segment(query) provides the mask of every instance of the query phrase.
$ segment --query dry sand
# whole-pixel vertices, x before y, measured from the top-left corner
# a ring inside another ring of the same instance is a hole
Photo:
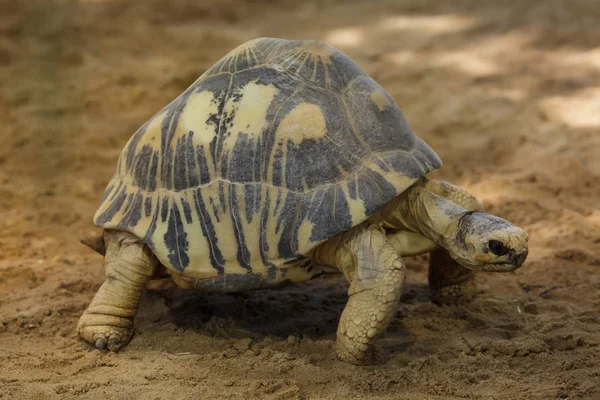
[[[268,1],[0,0],[0,398],[5,399],[200,399],[264,398],[269,399],[553,399],[600,399],[600,4],[597,0],[516,1]],[[103,280],[102,258],[77,242],[91,227],[91,219],[121,149],[134,130],[236,44],[258,36],[323,39],[345,51],[394,96],[415,131],[439,153],[446,165],[434,175],[464,186],[478,196],[489,210],[529,230],[530,260],[516,273],[479,275],[479,298],[465,306],[439,307],[430,302],[426,281],[426,257],[408,259],[409,272],[403,300],[386,336],[375,347],[375,365],[361,368],[337,362],[332,349],[337,321],[345,301],[346,284],[337,277],[275,290],[237,295],[214,295],[183,292],[168,284],[156,284],[144,295],[133,342],[118,354],[97,351],[76,339],[75,324]]]

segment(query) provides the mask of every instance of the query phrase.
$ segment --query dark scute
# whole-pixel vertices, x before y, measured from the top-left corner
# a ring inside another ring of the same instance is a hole
[[[101,201],[101,203],[105,203],[104,202],[110,195],[114,188],[114,184],[109,184],[109,185],[104,192]]]
[[[436,169],[442,167],[442,162],[438,155],[429,146],[426,142],[419,138],[416,138],[416,146],[415,157],[420,163],[429,167],[428,171],[432,169]]]
[[[300,192],[304,191],[305,185],[309,190],[322,185],[324,183],[334,182],[340,180],[342,176],[341,172],[335,165],[331,165],[332,161],[336,156],[336,147],[329,142],[320,140],[305,140],[298,145],[290,140],[287,146],[287,155],[285,175],[286,186],[288,189]]]
[[[223,213],[227,213],[227,203],[225,199],[225,183],[221,181],[219,181],[218,190],[219,202]]]
[[[161,154],[166,154],[167,142],[168,139],[167,134],[173,115],[175,111],[175,108],[179,102],[179,97],[166,106],[160,111],[166,111],[167,113],[161,122]],[[164,164],[164,160],[160,160],[163,162]],[[155,115],[153,118],[157,117]]]
[[[283,155],[283,151],[278,148],[275,152],[273,159],[273,166],[272,171],[273,169],[272,184],[275,186],[280,187],[282,183],[282,173]],[[266,179],[266,176],[263,178]],[[267,169],[264,170],[267,171]]]
[[[227,151],[224,154],[223,147],[228,131],[224,120],[225,116],[222,110],[221,104],[219,106],[219,121],[216,138],[216,147],[214,155],[213,160],[215,160],[215,165],[221,164],[221,177],[226,177],[227,163]],[[228,97],[224,97],[223,104],[223,108],[227,98]]]
[[[261,166],[260,159],[264,157],[260,152],[262,147],[260,138],[256,143],[254,151],[254,154],[258,155],[253,163],[253,182],[261,182]],[[253,207],[252,211],[254,214],[259,212],[260,206],[261,188],[257,185],[252,185],[252,189],[254,192],[254,196]]]
[[[159,160],[158,155],[155,151],[152,157],[152,163],[150,171],[150,175],[148,176],[148,180],[147,185],[148,191],[154,191],[156,190],[157,180],[158,164]]]
[[[282,73],[281,70],[268,65],[258,68],[239,72],[233,75],[231,89],[234,91],[242,88],[251,82],[253,82],[258,85],[263,85],[265,86],[272,85],[279,90],[290,95],[294,92],[300,82],[295,77]]]
[[[171,176],[176,178],[175,173],[171,174],[172,169],[174,162],[174,152],[170,145],[167,149],[166,153],[163,153],[162,163],[163,167],[162,173],[162,186],[168,189],[174,189],[174,184],[171,180]]]
[[[294,224],[291,231],[291,241],[293,254],[298,255],[299,242],[298,238],[299,232],[300,227],[302,223],[306,219],[308,214],[311,210],[310,198],[312,197],[312,194],[301,196],[301,203],[299,208],[294,218]]]
[[[127,197],[126,189],[124,186],[118,193],[114,199],[112,199],[110,204],[106,210],[101,214],[98,217],[95,222],[97,226],[102,226],[108,222],[111,221],[114,216],[121,208]]]
[[[152,198],[150,197],[146,197],[144,206],[145,216],[148,217],[151,215],[152,209]]]
[[[335,190],[336,194],[335,201],[334,216],[336,224],[341,230],[340,232],[350,229],[352,226],[352,217],[350,213],[349,205],[342,187],[336,185]]]
[[[197,162],[193,140],[194,133],[191,130],[185,138],[185,143],[186,169],[187,174],[188,178],[188,185],[191,189],[197,187],[202,178],[198,176],[198,174],[196,170],[197,166]],[[204,172],[199,168],[201,174]]]
[[[365,213],[368,217],[372,215],[388,203],[393,198],[398,194],[393,185],[377,173],[371,170],[366,170],[358,176],[358,188],[359,196],[363,201],[365,205]]]
[[[212,267],[216,269],[220,275],[224,273],[224,266],[225,261],[218,246],[218,241],[212,220],[209,213],[207,212],[205,204],[199,190],[194,191],[194,197],[195,207],[200,220],[201,230],[209,245],[209,255]]]
[[[352,82],[344,96],[344,101],[348,108],[349,115],[363,140],[373,152],[381,152],[393,150],[412,151],[415,146],[415,137],[412,133],[407,122],[399,108],[383,88],[370,78],[364,77]],[[393,105],[381,110],[371,99],[371,94],[375,91],[384,92]]]
[[[145,133],[148,125],[154,117],[148,121],[141,127],[136,131],[130,140],[127,149],[126,166],[126,170],[131,171],[134,166],[134,162],[136,154],[136,149],[139,142]]]
[[[322,87],[328,87],[330,79],[332,78],[328,78],[328,74],[331,75],[332,71],[330,67],[325,63],[321,60],[315,61],[312,66],[312,69],[314,69],[314,74],[311,79],[317,86]]]
[[[348,188],[351,199],[356,200],[357,198],[357,188],[356,177],[352,177],[348,182]]]
[[[188,246],[187,234],[184,229],[179,209],[174,203],[171,209],[167,227],[167,231],[164,235],[165,244],[169,252],[168,257],[171,264],[177,271],[182,272],[189,264],[189,258],[187,254]]]
[[[170,179],[172,175],[174,164],[174,156],[171,143],[174,137],[181,113],[185,107],[187,100],[192,93],[192,92],[189,88],[176,99],[164,108],[168,110],[167,116],[163,119],[161,127],[161,153],[163,156],[161,160],[162,164],[161,174],[162,180],[162,186],[168,189],[173,189],[173,184]]]
[[[384,157],[385,162],[389,164],[394,170],[405,175],[410,178],[417,178],[424,175],[425,171],[424,167],[413,157],[413,153],[401,152],[396,153]]]
[[[374,161],[376,165],[384,171],[387,172],[389,172],[389,168],[388,167],[381,159],[377,158]]]
[[[269,265],[267,269],[267,278],[270,280],[274,280],[276,276],[277,271],[277,267],[276,266],[272,264],[273,265]]]
[[[292,78],[284,74],[279,73],[276,80],[271,82],[278,90],[273,99],[267,111],[266,119],[270,122],[268,127],[261,138],[261,149],[262,159],[259,168],[262,174],[262,180],[266,182],[271,163],[275,164],[273,168],[274,180],[278,179],[281,184],[281,158],[283,149],[281,147],[282,143],[276,144],[276,134],[280,120],[278,116],[286,113],[294,103],[294,94],[299,87],[299,82]],[[266,79],[262,79],[261,82],[270,82]],[[275,145],[280,146],[275,149]]]
[[[229,179],[234,182],[246,183],[247,182],[253,182],[254,178],[254,165],[255,161],[261,154],[255,154],[255,141],[251,139],[249,135],[245,133],[239,133],[237,137],[231,153],[229,173]]]
[[[366,74],[358,65],[342,52],[338,50],[330,56],[334,66],[336,76],[340,79],[342,87],[346,87],[348,83],[357,77],[366,76]]]
[[[298,144],[290,140],[286,142],[287,152],[285,167],[285,184],[288,189],[303,192],[306,188],[310,190],[326,184],[338,182],[343,176],[342,172],[351,173],[362,166],[362,160],[368,152],[356,136],[348,122],[344,114],[343,106],[338,97],[333,94],[311,88],[303,88],[281,108],[273,125],[274,130],[278,129],[280,122],[302,102],[313,104],[319,107],[324,117],[327,131],[327,138],[319,139],[307,139]],[[274,170],[274,181],[278,181],[280,171]]]
[[[411,178],[418,178],[424,175],[430,171],[438,168],[442,165],[441,161],[437,155],[425,142],[418,138],[416,138],[416,147],[411,153],[403,152],[399,152],[385,155],[382,159],[397,172],[401,173]]]
[[[281,206],[282,192],[281,190],[278,190],[277,195],[275,206],[273,209],[273,215],[277,215],[277,214],[279,211],[279,207]],[[278,225],[279,227],[279,222]]]
[[[263,210],[261,214],[260,227],[259,229],[260,233],[260,250],[262,259],[264,264],[266,265],[266,253],[269,249],[269,245],[266,236],[267,236],[267,232],[268,212],[270,208],[270,196],[268,190],[266,196],[264,203],[263,204]]]
[[[215,202],[212,196],[209,198],[210,205],[212,209],[217,222],[220,222],[219,211]]]
[[[244,193],[245,209],[246,219],[248,223],[251,223],[255,212],[255,204],[258,204],[260,200],[257,196],[256,187],[257,185],[250,184],[246,184],[244,187]],[[260,191],[258,194],[260,195]]]
[[[215,162],[215,173],[217,172],[216,168],[220,159],[219,153],[222,149],[223,143],[223,114],[224,108],[227,101],[231,80],[231,75],[227,74],[218,74],[220,75],[205,76],[196,83],[193,92],[200,92],[207,91],[213,93],[213,98],[211,103],[217,105],[217,112],[210,115],[204,124],[211,125],[215,135],[210,144],[209,148],[212,158]],[[204,173],[201,170],[201,175]]]
[[[173,187],[175,191],[181,191],[187,189],[189,186],[187,180],[187,174],[186,145],[185,136],[181,137],[177,140],[174,160],[172,160],[174,167],[174,178]]]
[[[211,178],[207,163],[203,144],[196,147],[196,152],[198,156],[198,164],[200,171],[200,184],[206,184],[210,182]]]
[[[150,224],[143,241],[147,244],[154,250],[153,237],[154,233],[156,229],[159,213],[159,208],[158,206],[154,213]]]
[[[130,228],[135,227],[141,218],[142,208],[142,204],[143,196],[139,191],[137,193],[130,195],[131,203],[127,208],[127,212],[122,219],[119,224],[119,228]]]
[[[164,197],[162,198],[161,211],[161,220],[162,222],[166,222],[168,216],[169,210],[169,201],[168,197]]]
[[[215,134],[215,136],[211,141],[209,145],[209,150],[212,158],[215,162],[214,163],[214,171],[216,174],[217,170],[217,162],[216,164],[217,159],[216,152],[217,136]]]
[[[282,107],[289,109],[288,101],[300,84],[298,80],[275,69],[266,66],[257,69],[240,72],[234,75],[232,79],[232,91],[236,91],[240,90],[250,82],[263,86],[273,85],[277,90],[273,99],[267,110],[265,119],[270,122],[269,126],[261,132],[245,132],[252,133],[252,137],[258,137],[258,139],[251,140],[245,139],[248,143],[236,143],[236,147],[246,149],[253,153],[255,158],[251,163],[245,163],[244,166],[251,169],[249,177],[243,177],[231,178],[237,181],[250,182],[258,182],[267,180],[267,173],[273,160],[272,159],[274,149],[277,125],[276,117],[279,113]],[[231,165],[236,164],[232,160]],[[220,152],[217,148],[216,153]],[[278,148],[275,152],[280,151]]]
[[[181,198],[181,201],[184,213],[185,218],[187,223],[190,224],[193,222],[192,217],[191,209],[189,204],[187,200],[185,198]]]
[[[221,160],[222,158],[221,165],[221,169],[220,176],[225,179],[230,180],[230,178],[228,174],[229,160],[229,151],[222,153],[221,156]]]
[[[232,217],[232,222],[234,233],[238,246],[237,259],[240,265],[247,270],[252,271],[252,268],[250,263],[251,259],[250,255],[245,239],[243,228],[240,217],[240,208],[238,202],[236,185],[230,185],[230,209]]]
[[[208,91],[213,93],[213,98],[214,104],[220,104],[219,114],[222,110],[222,101],[225,96],[230,85],[231,79],[231,74],[219,74],[210,76],[205,75],[200,79],[194,83],[190,89],[194,92],[198,92]]]
[[[259,248],[261,259],[264,265],[268,267],[268,279],[272,280],[275,278],[276,270],[277,270],[274,264],[269,261],[267,257],[267,253],[269,250],[269,246],[267,238],[267,232],[268,212],[270,208],[270,196],[268,191],[265,200],[263,204],[263,210],[261,214],[260,226],[259,230],[260,234],[260,246]]]
[[[293,228],[296,222],[296,218],[299,205],[300,207],[301,196],[289,191],[283,203],[283,207],[279,215],[276,231],[277,234],[281,231],[280,239],[278,245],[278,252],[281,257],[285,259],[290,259],[299,256],[296,252],[298,247],[297,236],[294,232]]]
[[[118,194],[122,192],[121,191],[125,185],[123,180],[119,180],[119,182],[115,190],[113,190],[111,195],[106,198],[112,202],[113,201],[114,201]]]
[[[310,238],[311,241],[321,241],[332,237],[348,229],[352,226],[352,219],[350,215],[348,205],[344,194],[341,188],[337,187],[330,187],[320,190],[322,198],[316,195],[312,202],[309,220],[314,224]]]
[[[153,152],[151,145],[144,145],[135,157],[133,172],[133,184],[138,187],[145,190],[148,188],[148,178]]]

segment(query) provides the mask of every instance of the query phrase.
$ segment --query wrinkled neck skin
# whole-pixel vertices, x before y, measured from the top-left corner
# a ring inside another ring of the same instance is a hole
[[[454,257],[461,258],[460,249],[464,246],[457,244],[457,233],[461,219],[471,212],[426,189],[428,182],[424,177],[394,199],[375,216],[385,228],[398,229],[406,229],[423,235],[445,249],[453,248]]]

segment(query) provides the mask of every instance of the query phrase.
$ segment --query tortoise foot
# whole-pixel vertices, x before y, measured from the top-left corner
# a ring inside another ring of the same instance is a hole
[[[475,279],[469,279],[469,280],[455,284],[450,285],[437,288],[431,288],[431,296],[433,302],[442,305],[451,305],[464,304],[470,302],[476,297],[477,289]]]
[[[372,361],[371,352],[367,344],[359,343],[353,341],[347,337],[342,335],[343,336],[338,336],[336,343],[336,352],[337,356],[340,361],[359,366],[369,365]]]
[[[101,350],[106,349],[112,351],[117,351],[129,342],[133,333],[133,321],[128,318],[119,317],[97,314],[84,314],[79,321],[77,330],[80,337],[91,345]],[[101,323],[102,316],[106,319],[105,323]]]

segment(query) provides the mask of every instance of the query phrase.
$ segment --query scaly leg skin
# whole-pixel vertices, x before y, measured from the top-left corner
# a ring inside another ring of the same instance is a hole
[[[143,244],[137,237],[125,232],[106,230],[104,236],[106,246],[105,265],[107,278],[80,319],[77,328],[80,337],[97,348],[116,351],[129,342],[133,332],[133,320],[138,310],[139,303],[143,290],[159,263],[148,247]]]
[[[462,266],[452,259],[447,251],[443,249],[431,251],[429,261],[429,284],[432,301],[438,304],[445,305],[465,303],[472,300],[477,292],[476,281],[476,272]]]
[[[356,365],[364,365],[370,362],[370,347],[384,332],[397,309],[405,276],[405,268],[401,258],[387,240],[382,229],[375,226],[359,225],[351,230],[322,244],[314,253],[313,260],[318,264],[334,266],[342,271],[350,283],[348,302],[341,316],[337,332],[336,352],[340,360]]]
[[[477,292],[476,283],[476,275],[475,271],[464,267],[451,258],[448,252],[444,249],[438,249],[430,252],[429,265],[429,283],[432,300],[436,303],[444,305],[465,303],[472,300]],[[461,188],[442,181],[430,180],[426,185],[427,189],[443,197],[468,210],[472,210],[483,211],[483,207],[479,201],[472,195]]]

